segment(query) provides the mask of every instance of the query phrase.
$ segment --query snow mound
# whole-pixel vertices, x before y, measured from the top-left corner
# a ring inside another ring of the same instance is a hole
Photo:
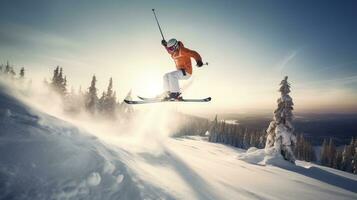
[[[123,199],[142,199],[141,193],[128,170],[127,165],[123,163],[124,157],[124,152],[117,148],[115,154],[109,146],[88,133],[64,121],[32,109],[6,93],[6,89],[0,85],[0,189],[0,199]]]
[[[245,161],[251,164],[264,165],[262,166],[269,165],[278,166],[280,167],[292,165],[293,164],[283,159],[283,157],[272,148],[270,149],[258,149],[254,147],[251,147],[244,153],[239,154],[237,157],[240,161],[241,160]]]

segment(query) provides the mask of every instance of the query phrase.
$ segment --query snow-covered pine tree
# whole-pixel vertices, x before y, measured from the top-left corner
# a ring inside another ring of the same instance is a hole
[[[281,81],[279,90],[282,96],[277,100],[278,108],[274,112],[274,117],[267,130],[267,139],[265,147],[267,151],[272,149],[276,152],[281,153],[284,159],[289,161],[293,163],[295,162],[295,158],[294,154],[292,150],[293,146],[295,146],[296,142],[296,138],[293,133],[294,129],[292,124],[293,116],[292,112],[293,108],[293,103],[292,99],[289,94],[290,92],[290,84],[288,83],[287,76]]]
[[[61,84],[63,81],[63,68],[61,67],[59,72],[58,79],[58,84]]]
[[[357,139],[353,139],[353,137],[350,144],[351,148],[351,155],[352,153],[351,159],[352,173],[357,174]]]
[[[66,95],[67,91],[66,86],[67,88],[67,80],[66,76],[63,75],[63,68],[61,68],[58,66],[57,66],[54,71],[51,83],[52,88],[58,93],[62,96],[64,97]]]
[[[327,165],[328,161],[328,144],[326,139],[326,137],[323,141],[321,149],[320,163],[323,165]]]
[[[336,154],[335,156],[336,152],[336,147],[334,143],[332,138],[331,137],[329,142],[328,149],[328,162],[327,166],[332,167],[333,167],[333,163],[336,161],[334,161]]]
[[[96,77],[97,76],[93,75],[91,83],[91,85],[88,89],[88,92],[86,93],[85,102],[85,107],[88,112],[92,114],[94,114],[96,112],[98,101],[97,93],[96,82]]]
[[[112,96],[113,92],[113,82],[112,78],[110,78],[107,90],[107,96],[110,97]]]
[[[58,78],[59,70],[59,66],[57,66],[54,71],[53,74],[52,80],[51,84],[54,86],[58,83]]]
[[[341,164],[342,170],[349,172],[352,172],[353,170],[353,165],[354,149],[353,150],[354,142],[352,138],[350,145],[345,145],[344,149],[342,153],[342,166]]]
[[[66,91],[67,80],[66,75],[65,77],[63,73],[63,69],[61,66],[58,76],[58,82],[56,86],[57,86],[57,89],[59,93],[63,96],[66,94],[67,90]]]

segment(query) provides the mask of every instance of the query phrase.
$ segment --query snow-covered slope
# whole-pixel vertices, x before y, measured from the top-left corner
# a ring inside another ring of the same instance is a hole
[[[77,199],[131,199],[140,198],[139,189],[128,173],[126,165],[120,159],[120,150],[115,151],[107,146],[102,144],[97,138],[80,130],[72,125],[58,119],[31,109],[17,100],[5,93],[4,87],[0,87],[0,98],[0,199],[66,199],[70,198]]]
[[[29,107],[23,103],[5,92],[5,88],[0,85],[0,199],[138,199],[315,199],[357,199],[357,176],[299,161],[297,166],[286,164],[279,166],[264,166],[253,164],[237,159],[245,151],[220,144],[209,143],[202,138],[193,137],[187,138],[169,138],[157,140],[143,140],[155,143],[155,148],[150,148],[144,143],[140,144],[119,142],[98,137],[69,123]]]

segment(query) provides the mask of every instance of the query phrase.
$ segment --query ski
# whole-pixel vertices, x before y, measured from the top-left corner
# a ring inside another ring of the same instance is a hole
[[[136,96],[141,100],[146,101],[159,100],[161,99],[158,97],[150,97],[148,98],[149,97]]]
[[[125,98],[124,102],[128,104],[146,104],[153,103],[170,102],[207,102],[211,101],[211,97],[206,97],[208,98],[198,99],[189,99],[173,100],[165,100],[157,99],[141,100],[137,101],[133,100],[126,100]]]

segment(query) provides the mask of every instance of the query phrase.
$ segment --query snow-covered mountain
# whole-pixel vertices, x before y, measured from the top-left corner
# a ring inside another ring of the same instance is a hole
[[[219,144],[209,143],[203,138],[197,137],[154,139],[149,140],[142,138],[144,142],[139,145],[134,143],[124,143],[131,136],[126,135],[126,140],[120,140],[120,133],[117,140],[108,140],[83,129],[78,126],[57,118],[24,103],[8,93],[5,86],[0,85],[0,199],[128,199],[132,200],[139,199],[311,199],[357,199],[357,176],[332,169],[298,161],[296,166],[281,161],[275,165],[261,165],[253,159],[259,159],[261,155],[253,155],[244,161],[237,158],[247,154],[243,150]],[[149,137],[155,138],[155,134]]]

